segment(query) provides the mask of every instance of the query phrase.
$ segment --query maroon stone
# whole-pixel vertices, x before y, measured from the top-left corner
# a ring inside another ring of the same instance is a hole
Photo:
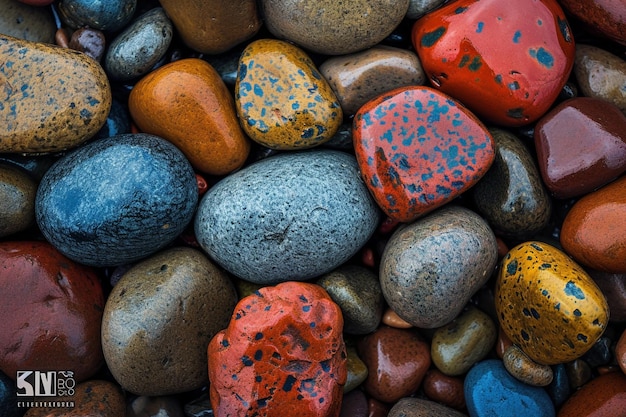
[[[556,107],[540,120],[535,129],[535,143],[540,171],[545,184],[555,197],[563,199],[584,195],[612,181],[626,171],[626,116],[614,105],[603,100],[586,97],[579,97],[565,101]]]
[[[101,61],[105,51],[105,44],[106,42],[104,34],[99,30],[87,27],[86,27],[75,30],[72,35],[69,44],[69,48],[82,52],[99,62]]]
[[[622,273],[614,273],[604,272],[588,268],[587,271],[598,286],[606,298],[610,311],[610,320],[616,322],[622,322],[626,321],[626,274]]]
[[[559,3],[569,12],[578,19],[584,23],[589,30],[595,33],[599,33],[621,44],[626,45],[626,1],[622,0],[560,0]]]

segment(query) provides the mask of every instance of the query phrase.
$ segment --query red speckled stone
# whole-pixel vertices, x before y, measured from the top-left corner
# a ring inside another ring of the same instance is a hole
[[[626,0],[559,0],[560,4],[570,13],[585,24],[589,30],[595,33],[599,32],[605,36],[623,45],[626,45]]]
[[[617,180],[587,195],[576,202],[565,218],[561,229],[560,242],[566,252],[581,264],[604,272],[615,273],[626,273],[626,175]]]
[[[412,31],[412,40],[426,73],[432,84],[459,100],[484,119],[506,126],[519,126],[533,122],[543,115],[550,107],[566,82],[573,66],[575,55],[574,41],[564,13],[555,0],[532,0],[516,1],[486,0],[461,0],[454,1],[416,21]]]
[[[343,320],[340,309],[320,286],[307,283],[289,281],[272,287],[264,287],[239,301],[235,309],[229,327],[212,338],[208,350],[208,363],[211,403],[216,417],[253,415],[262,416],[335,417],[339,415],[347,372],[346,352],[342,334]]]
[[[360,355],[369,370],[367,378],[363,385],[366,392],[372,397],[383,402],[392,403],[417,391],[431,363],[430,352],[430,347],[417,332],[409,329],[400,329],[383,326],[359,341],[357,347]]]
[[[546,186],[555,197],[562,199],[583,195],[610,182],[626,171],[626,117],[617,106],[604,100],[587,97],[577,97],[559,104],[537,123],[534,133],[534,138],[540,172]]]
[[[493,138],[482,123],[464,107],[446,95],[430,87],[411,86],[395,89],[370,101],[360,108],[354,119],[353,132],[354,147],[361,172],[366,184],[378,204],[390,218],[403,222],[409,222],[447,203],[471,187],[482,177],[492,164],[495,156]]]
[[[607,374],[601,375],[586,384],[572,395],[563,405],[559,411],[556,417],[613,417],[626,415],[626,376],[620,372],[613,372]]]
[[[79,265],[62,255],[47,242],[0,242],[0,370],[14,379],[18,370],[72,370],[76,379],[78,383],[93,375],[103,363],[100,332],[104,303],[104,298],[101,284],[92,269]]]

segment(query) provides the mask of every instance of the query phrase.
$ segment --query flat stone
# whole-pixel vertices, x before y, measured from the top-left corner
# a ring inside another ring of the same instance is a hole
[[[388,36],[400,24],[408,9],[409,0],[386,0],[351,1],[348,5],[332,0],[319,0],[315,2],[315,7],[311,7],[311,3],[306,0],[272,0],[262,2],[262,12],[268,30],[278,38],[289,40],[311,51],[328,55],[341,55],[356,52],[374,46]]]
[[[105,73],[98,63],[89,57],[79,52],[41,43],[35,43],[0,34],[0,54],[3,58],[3,64],[0,70],[0,80],[6,87],[7,96],[0,105],[0,117],[7,122],[0,124],[0,152],[17,153],[34,153],[57,152],[76,147],[96,134],[105,121],[111,106],[111,90]]]
[[[49,8],[34,7],[14,0],[0,0],[0,9],[2,12],[0,15],[0,33],[17,38],[30,41],[53,44],[55,35],[56,27],[54,17]]]
[[[563,221],[560,237],[560,241],[565,251],[577,261],[586,266],[602,271],[612,273],[626,273],[626,225],[623,220],[626,215],[626,177],[622,177],[617,180],[585,196],[576,202]]]
[[[442,326],[452,321],[462,310],[472,295],[489,280],[497,261],[497,244],[492,231],[481,217],[468,209],[457,206],[447,206],[421,219],[396,230],[388,242],[382,255],[379,276],[384,297],[391,308],[403,319],[417,327],[434,328]]]
[[[190,58],[169,63],[147,74],[135,85],[130,94],[128,102],[129,110],[133,120],[141,131],[159,136],[173,143],[182,151],[195,169],[211,175],[225,175],[241,167],[249,155],[250,145],[239,124],[232,95],[214,68],[202,59]]]
[[[585,97],[579,97],[563,101],[542,118],[535,126],[534,140],[540,172],[546,186],[556,198],[565,199],[584,195],[614,180],[626,171],[626,116],[616,105],[601,99]]]
[[[388,216],[397,221],[409,222],[449,202],[472,187],[487,171],[495,159],[493,138],[481,122],[463,106],[435,89],[428,87],[411,86],[395,89],[370,101],[360,108],[355,117],[353,133],[355,152],[364,181],[378,204]]]
[[[574,73],[582,95],[602,99],[608,101],[620,108],[626,114],[626,89],[623,88],[626,83],[626,61],[619,57],[603,49],[591,45],[581,44],[576,44],[576,56],[574,68]]]
[[[326,79],[337,96],[344,114],[353,116],[363,104],[381,94],[397,88],[412,85],[423,85],[425,81],[425,75],[417,56],[413,51],[382,45],[377,45],[365,51],[328,59],[321,64],[319,70]]]
[[[399,400],[391,409],[387,417],[462,417],[467,415],[465,414],[441,404],[423,399],[410,397],[406,397]]]
[[[279,154],[262,160],[224,178],[205,194],[198,208],[195,221],[195,233],[200,245],[217,263],[237,277],[263,285],[292,280],[305,280],[320,276],[338,267],[355,255],[374,233],[380,218],[380,213],[359,176],[357,163],[352,155],[333,150],[314,150]],[[244,243],[246,251],[240,250]]]
[[[346,355],[342,332],[343,321],[339,308],[321,287],[313,284],[296,282],[287,282],[271,287],[261,288],[258,292],[241,300],[235,308],[229,325],[212,339],[208,348],[208,362],[211,402],[215,416],[258,414],[282,416],[325,417],[337,417],[340,411],[343,392],[342,387],[346,381]]]
[[[551,365],[568,362],[578,358],[588,351],[602,334],[608,322],[609,312],[605,297],[587,273],[567,255],[551,245],[535,241],[530,241],[514,246],[502,260],[495,291],[496,299],[496,308],[502,328],[509,338],[516,344],[534,361],[543,365]]]
[[[610,417],[626,413],[626,376],[620,372],[613,372],[607,374],[601,375],[592,380],[577,391],[567,400],[559,410],[558,417]]]
[[[583,22],[588,29],[594,33],[599,33],[608,38],[623,45],[626,45],[626,21],[624,18],[624,4],[620,2],[616,2],[609,0],[561,0],[559,3],[578,20]]]
[[[1,162],[0,167],[0,237],[5,237],[27,229],[35,224],[35,199],[37,188],[36,183],[24,170]]]
[[[237,112],[243,128],[247,135],[256,142],[271,149],[288,150],[304,149],[320,145],[330,140],[337,131],[343,119],[342,109],[333,91],[326,80],[320,74],[311,58],[301,49],[287,42],[274,39],[260,39],[247,45],[243,52],[239,61],[239,70],[235,90]]]
[[[534,122],[550,108],[565,84],[573,67],[575,52],[574,40],[563,11],[555,0],[510,3],[497,0],[462,0],[449,3],[418,20],[413,27],[412,40],[428,78],[436,88],[460,101],[483,120],[504,126],[521,126]]]
[[[224,2],[220,0],[159,0],[161,5],[172,20],[180,36],[185,44],[198,52],[210,54],[217,54],[225,52],[237,45],[253,37],[260,29],[262,22],[257,11],[257,2],[253,0],[237,0]]]

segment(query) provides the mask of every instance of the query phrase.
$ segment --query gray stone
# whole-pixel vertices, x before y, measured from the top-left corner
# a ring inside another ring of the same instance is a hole
[[[149,72],[160,59],[165,55],[173,37],[173,25],[162,8],[158,7],[145,13],[138,18],[113,40],[107,52],[104,63],[107,74],[113,79],[127,81],[137,78]]]
[[[0,238],[25,230],[35,224],[35,198],[37,185],[33,179],[24,171],[19,168],[8,165],[0,164]]]
[[[417,19],[423,16],[429,12],[434,10],[440,7],[446,0],[409,0],[409,7],[406,16],[409,19]]]
[[[497,245],[495,236],[485,221],[473,211],[457,206],[446,206],[425,217],[397,229],[388,242],[381,258],[380,279],[384,297],[391,308],[403,319],[417,327],[426,328],[439,327],[452,321],[461,311],[473,294],[490,278],[497,261]]]
[[[304,280],[317,277],[336,268],[358,252],[372,235],[380,219],[380,213],[359,175],[358,166],[354,157],[343,152],[331,150],[313,150],[299,152],[285,153],[264,159],[224,178],[204,195],[196,214],[195,231],[199,244],[217,263],[237,277],[260,284],[267,284],[293,280]]]

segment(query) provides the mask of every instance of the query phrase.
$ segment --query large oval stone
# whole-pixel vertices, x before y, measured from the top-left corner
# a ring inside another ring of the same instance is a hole
[[[149,255],[166,246],[180,234],[192,219],[198,200],[197,185],[194,172],[182,153],[170,143],[158,137],[146,134],[125,134],[95,141],[67,155],[58,161],[46,172],[38,188],[35,205],[36,220],[43,234],[57,249],[70,258],[87,265],[100,266],[113,266],[132,262]]]
[[[304,51],[289,43],[274,39],[260,39],[248,45],[241,54],[235,90],[237,113],[244,131],[250,138],[264,146],[274,149],[290,150],[310,148],[329,141],[339,128],[343,115],[341,107],[333,91],[325,79],[321,76],[312,60]]]
[[[11,153],[34,153],[57,152],[75,147],[94,136],[104,124],[111,106],[111,91],[107,77],[101,66],[93,59],[79,52],[41,43],[36,43],[0,35],[0,54],[4,62],[0,69],[0,84],[4,85],[6,96],[0,104],[0,116],[4,122],[0,124],[0,152]]]
[[[263,284],[292,280],[306,280],[331,271],[356,254],[372,235],[380,218],[379,212],[359,176],[358,167],[353,156],[342,152],[330,150],[316,150],[280,154],[257,162],[221,180],[204,195],[196,214],[195,231],[199,244],[216,262],[233,274],[248,281]]]
[[[206,347],[215,334],[226,326],[237,300],[235,289],[227,275],[206,258],[200,251],[190,248],[172,248],[152,256],[137,264],[125,273],[113,289],[107,300],[102,321],[102,337],[104,356],[109,369],[119,384],[125,389],[139,395],[158,396],[184,392],[199,388],[205,384],[207,364]]]
[[[551,365],[568,362],[578,358],[590,349],[602,334],[607,325],[609,313],[608,305],[604,296],[588,274],[568,256],[553,246],[535,241],[529,241],[513,247],[502,260],[495,291],[495,306],[502,329],[511,340],[520,347],[531,359],[540,364]]]
[[[228,327],[213,338],[208,346],[208,366],[211,402],[215,416],[260,415],[317,417],[339,417],[343,392],[342,387],[346,381],[346,352],[342,334],[343,321],[339,308],[322,288],[314,284],[295,282],[287,282],[271,287],[263,287],[253,294],[240,300],[235,309]]]
[[[584,265],[601,271],[613,273],[626,273],[626,209],[626,177],[622,177],[577,201],[568,213],[563,222],[560,237],[560,241],[565,251],[577,261]]]
[[[574,41],[564,13],[555,0],[504,2],[497,0],[462,0],[449,3],[415,22],[412,34],[413,44],[433,85],[462,102],[480,117],[500,125],[519,126],[534,122],[549,109],[565,84],[573,67],[575,51]]]
[[[495,236],[485,221],[472,211],[458,206],[449,206],[441,209],[421,219],[396,230],[387,243],[380,262],[380,280],[384,296],[391,308],[403,319],[417,327],[428,328],[440,327],[452,321],[461,311],[472,295],[490,278],[497,261],[497,245]]]
[[[163,66],[143,77],[132,89],[128,103],[131,116],[141,131],[159,136],[170,141],[182,151],[195,169],[213,175],[225,175],[241,167],[248,156],[250,145],[241,128],[236,115],[233,97],[215,69],[202,59],[190,58],[173,62]]]
[[[362,106],[355,116],[353,134],[356,156],[365,182],[378,204],[388,216],[395,220],[409,222],[452,200],[473,186],[488,170],[494,159],[494,147],[493,138],[481,122],[463,106],[444,94],[429,87],[410,86],[396,89],[379,96]]]
[[[14,242],[7,241],[0,244],[0,316],[0,370],[12,378],[16,378],[16,370],[70,370],[74,372],[74,378],[79,382],[89,378],[97,372],[103,363],[100,334],[104,297],[100,282],[94,270],[73,262],[47,243],[26,241]]]

